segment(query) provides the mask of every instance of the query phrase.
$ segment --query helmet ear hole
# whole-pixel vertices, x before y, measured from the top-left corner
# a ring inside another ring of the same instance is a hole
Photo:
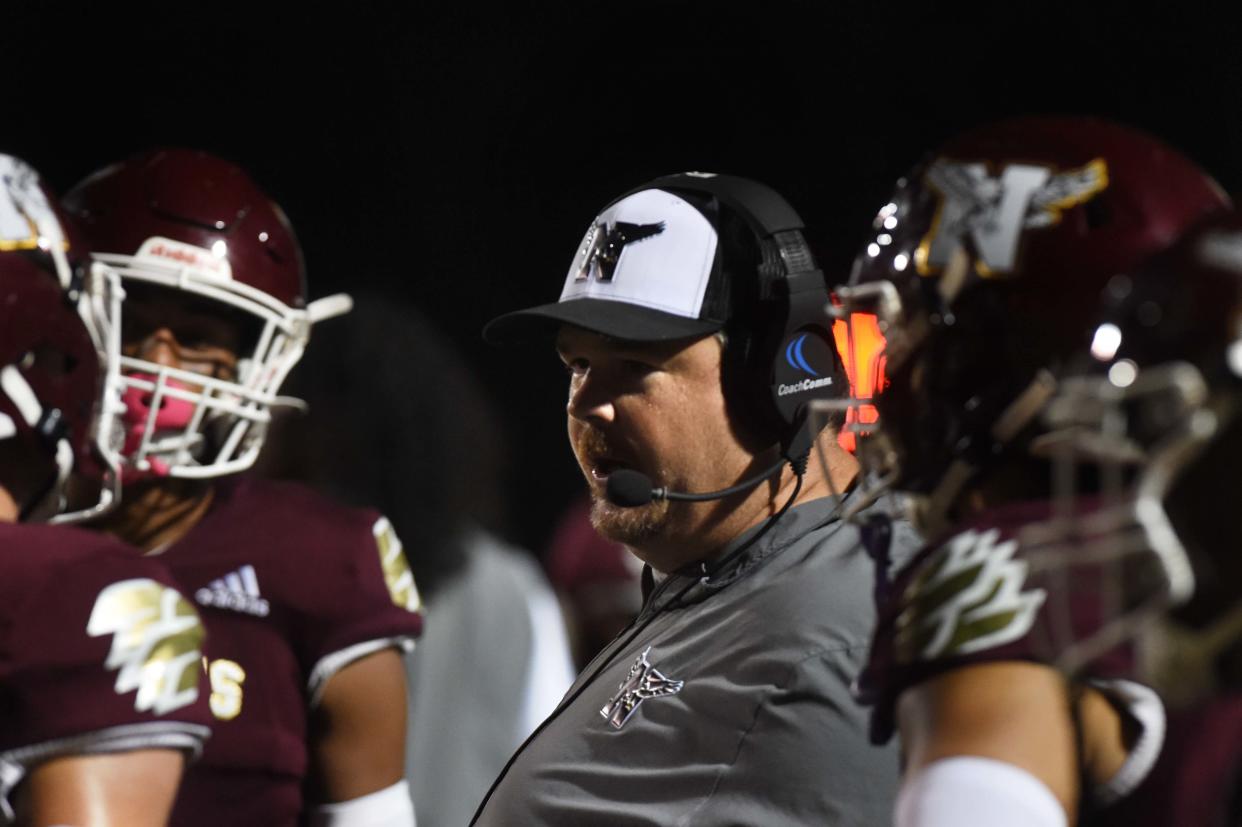
[[[29,367],[38,369],[42,373],[51,378],[60,379],[72,373],[77,366],[78,361],[72,354],[61,348],[49,343],[42,343],[30,350],[22,362],[29,362]]]
[[[1088,229],[1093,230],[1101,229],[1111,223],[1112,217],[1110,207],[1106,199],[1093,199],[1084,203],[1084,215]]]

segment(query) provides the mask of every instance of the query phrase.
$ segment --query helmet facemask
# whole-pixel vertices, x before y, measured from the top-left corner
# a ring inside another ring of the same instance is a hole
[[[1151,621],[1191,597],[1196,583],[1188,553],[1170,518],[1166,503],[1181,474],[1209,444],[1219,429],[1218,414],[1211,409],[1207,384],[1195,366],[1180,361],[1150,367],[1135,375],[1123,369],[1104,376],[1076,376],[1064,379],[1044,414],[1047,431],[1031,443],[1031,451],[1049,460],[1053,491],[1051,520],[1027,528],[1032,572],[1042,571],[1061,586],[1050,594],[1049,609],[1061,619],[1050,647],[1059,666],[1071,673],[1130,638]],[[1068,598],[1086,577],[1094,593],[1091,603],[1101,622],[1091,635],[1076,635],[1071,617],[1074,607]]]
[[[261,291],[217,273],[143,257],[101,254],[95,257],[115,273],[122,287],[122,300],[114,304],[112,323],[117,330],[135,327],[128,316],[137,316],[138,302],[160,295],[175,296],[199,315],[213,317],[235,330],[235,364],[226,376],[161,364],[135,354],[133,332],[126,333],[128,355],[120,355],[118,379],[124,406],[124,465],[126,481],[148,477],[209,478],[242,471],[255,463],[275,407],[301,407],[301,401],[277,395],[281,385],[304,351],[312,322],[310,310],[289,307]],[[192,351],[194,343],[187,340],[182,346]]]
[[[77,460],[77,473],[70,480],[57,513],[48,521],[55,524],[83,522],[98,517],[115,507],[120,498],[123,431],[119,357],[119,330],[113,325],[114,309],[119,299],[120,289],[115,275],[99,264],[93,263],[77,270],[70,291],[78,293],[77,310],[97,351],[102,384],[90,437],[88,455]]]
[[[1059,576],[1073,580],[1073,565],[1098,561],[1104,573],[1097,594],[1104,623],[1093,637],[1076,640],[1060,651],[1065,668],[1075,668],[1120,641],[1136,638],[1139,667],[1149,682],[1173,701],[1190,699],[1204,688],[1197,676],[1211,673],[1216,656],[1242,639],[1242,603],[1236,587],[1242,572],[1242,535],[1229,515],[1239,502],[1236,469],[1242,455],[1242,364],[1234,357],[1242,340],[1242,225],[1228,213],[1192,231],[1169,252],[1110,283],[1089,345],[1063,374],[1058,393],[1044,415],[1047,433],[1031,445],[1050,459],[1054,472],[1054,510],[1062,525],[1081,533],[1082,527],[1110,519],[1115,525],[1091,544],[1065,543],[1059,560],[1051,557],[1040,564],[1061,566]],[[1224,245],[1231,253],[1224,261],[1208,255]]]
[[[855,484],[856,495],[844,513],[849,520],[892,491],[899,474],[899,458],[894,445],[880,422],[875,400],[887,382],[886,369],[890,344],[885,336],[888,330],[901,331],[894,322],[901,317],[901,301],[888,281],[857,288],[840,288],[826,311],[834,320],[833,333],[849,383],[849,394],[843,398],[814,400],[809,408],[812,425],[817,431],[831,424],[840,423],[840,444],[856,455],[862,472]],[[830,460],[820,443],[815,443],[816,456],[831,486]],[[904,506],[895,503],[894,510],[903,510]],[[834,491],[840,497],[844,492]]]

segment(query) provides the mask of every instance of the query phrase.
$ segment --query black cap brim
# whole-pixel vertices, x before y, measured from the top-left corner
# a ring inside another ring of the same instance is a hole
[[[483,339],[494,345],[519,345],[551,340],[562,325],[568,324],[620,340],[643,342],[669,341],[707,335],[720,330],[723,325],[720,321],[692,319],[625,302],[584,297],[535,307],[502,315],[489,322],[483,329]]]

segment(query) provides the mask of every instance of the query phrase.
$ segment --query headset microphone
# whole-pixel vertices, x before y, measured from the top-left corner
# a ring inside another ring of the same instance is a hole
[[[783,457],[773,465],[756,475],[728,488],[711,492],[695,494],[670,491],[662,487],[654,487],[650,478],[639,472],[628,469],[620,469],[610,473],[606,486],[605,496],[608,501],[615,505],[626,508],[644,505],[654,500],[704,501],[723,498],[750,489],[779,472],[788,460]]]

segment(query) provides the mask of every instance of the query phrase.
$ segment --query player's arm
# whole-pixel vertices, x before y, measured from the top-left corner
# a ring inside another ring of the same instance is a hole
[[[1016,827],[1062,827],[1075,821],[1079,790],[1076,745],[1068,688],[1062,676],[1051,668],[1032,663],[1009,661],[966,666],[948,671],[903,691],[896,710],[907,764],[898,803],[896,823],[901,827],[967,827],[1002,823]]]
[[[1158,752],[1163,733],[1163,710],[1152,710],[1160,720],[1141,721],[1128,711],[1137,704],[1109,697],[1088,684],[1071,694],[1063,677],[1053,669],[1034,663],[1007,661],[959,668],[906,690],[897,708],[908,764],[902,791],[905,821],[899,827],[940,825],[929,814],[945,806],[951,814],[960,801],[971,800],[970,812],[940,817],[943,822],[965,827],[975,824],[968,818],[987,818],[979,800],[960,785],[980,786],[997,799],[997,807],[1032,813],[1030,826],[1074,824],[1079,796],[1079,764],[1097,793],[1120,785],[1133,787],[1150,768],[1149,756],[1134,755],[1141,739],[1154,741],[1144,746]],[[1124,693],[1124,688],[1113,688],[1113,694]]]
[[[310,745],[313,768],[313,795],[321,804],[314,812],[311,824],[344,827],[354,824],[399,827],[415,824],[413,810],[405,779],[406,687],[404,663],[397,648],[387,648],[354,661],[333,674],[325,684],[312,717]]]
[[[51,825],[72,825],[79,827],[161,827],[167,823],[183,769],[184,759],[182,751],[167,749],[149,749],[135,751],[89,755],[73,755],[54,758],[36,766],[18,790],[16,805],[19,823],[40,827]]]

